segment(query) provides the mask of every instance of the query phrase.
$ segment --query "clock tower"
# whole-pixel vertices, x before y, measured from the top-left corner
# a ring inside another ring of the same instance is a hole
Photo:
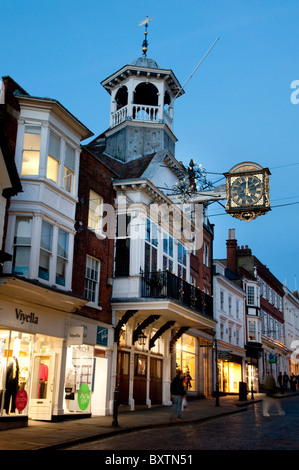
[[[101,82],[103,86],[111,96],[110,109],[110,126],[106,133],[106,154],[125,163],[160,150],[169,150],[174,157],[175,153],[175,144],[177,140],[173,132],[173,103],[176,98],[185,93],[172,70],[159,67],[155,60],[147,57],[147,21],[142,50],[143,54],[130,64],[123,67]]]

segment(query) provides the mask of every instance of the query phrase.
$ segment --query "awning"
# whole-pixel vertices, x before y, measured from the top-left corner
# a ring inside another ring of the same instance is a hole
[[[64,292],[60,290],[42,285],[37,282],[13,276],[3,276],[0,279],[0,295],[5,297],[11,301],[25,301],[40,307],[44,307],[59,311],[70,313],[83,306],[88,302],[88,300],[68,292]]]

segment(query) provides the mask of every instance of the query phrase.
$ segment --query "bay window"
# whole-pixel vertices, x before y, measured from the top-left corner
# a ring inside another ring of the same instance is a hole
[[[44,177],[53,182],[66,191],[72,193],[74,189],[74,183],[76,164],[76,149],[66,140],[64,144],[64,138],[56,133],[46,126],[31,125],[27,124],[24,127],[24,135],[22,145],[21,175]],[[48,138],[48,144],[45,143]]]
[[[15,220],[14,235],[12,242],[12,263],[11,272],[16,275],[47,282],[47,283],[61,287],[68,287],[70,282],[69,255],[69,250],[70,234],[55,225],[39,217],[33,217],[17,216]]]

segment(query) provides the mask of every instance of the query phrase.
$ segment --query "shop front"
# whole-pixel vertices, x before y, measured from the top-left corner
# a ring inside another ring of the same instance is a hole
[[[114,330],[114,348],[111,352],[110,411],[116,423],[117,408],[116,404],[129,406],[131,410],[140,405],[150,407],[157,404],[168,406],[172,404],[170,390],[171,381],[175,377],[176,369],[181,369],[185,376],[185,386],[189,394],[210,396],[212,392],[212,337],[211,333],[215,325],[214,319],[198,315],[193,311],[173,302],[168,299],[158,300],[151,299],[147,302],[139,301],[131,302],[129,310],[127,301],[113,304]]]
[[[120,405],[129,405],[131,409],[135,409],[136,406],[143,405],[151,406],[155,404],[162,404],[167,396],[164,389],[169,382],[170,357],[169,350],[169,343],[170,333],[169,331],[160,338],[150,348],[150,339],[157,333],[157,329],[149,327],[145,331],[136,342],[132,345],[132,338],[134,334],[134,330],[139,323],[132,321],[123,327],[120,336],[118,352],[118,373],[117,375],[119,394],[118,400]],[[112,385],[111,390],[115,390]]]
[[[242,358],[237,356],[232,355],[227,359],[222,359],[218,357],[218,375],[219,391],[226,393],[239,393],[239,383],[242,382]]]
[[[182,371],[184,378],[184,385],[188,393],[197,391],[197,383],[198,357],[197,338],[193,336],[187,334],[183,334],[179,339],[176,344],[176,369],[180,369]]]
[[[59,420],[68,417],[90,416],[94,409],[99,414],[107,413],[107,383],[108,359],[106,355],[108,348],[108,330],[96,322],[74,314],[66,309],[76,310],[83,301],[71,296],[51,292],[51,296],[43,299],[47,307],[28,302],[30,297],[36,300],[36,294],[45,296],[44,288],[30,287],[26,300],[14,299],[7,295],[3,295],[3,286],[0,285],[1,312],[0,329],[0,429],[6,429],[10,427],[28,425],[28,419],[39,420]],[[98,341],[99,328],[102,334],[105,329],[104,344]],[[66,303],[67,308],[63,311],[61,307],[62,302]],[[28,283],[24,282],[21,286],[25,289]],[[9,295],[10,289],[6,288],[5,293]]]

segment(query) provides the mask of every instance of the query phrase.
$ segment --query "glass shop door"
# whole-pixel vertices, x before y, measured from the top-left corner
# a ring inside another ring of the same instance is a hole
[[[33,369],[32,386],[29,410],[29,418],[39,420],[51,420],[52,416],[52,399],[54,384],[54,356],[50,354],[35,354],[33,361]]]

